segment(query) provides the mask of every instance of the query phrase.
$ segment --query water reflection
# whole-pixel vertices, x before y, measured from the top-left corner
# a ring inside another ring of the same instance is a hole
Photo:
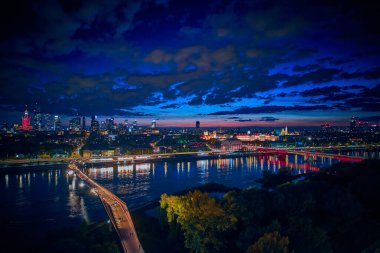
[[[116,194],[127,202],[129,207],[137,207],[149,201],[157,198],[164,192],[170,193],[209,182],[214,182],[242,188],[258,184],[254,181],[261,176],[262,172],[267,170],[277,174],[280,168],[287,167],[295,174],[299,174],[306,173],[310,171],[318,171],[320,167],[326,167],[337,161],[330,158],[317,158],[312,160],[302,155],[283,155],[279,156],[254,156],[230,158],[206,159],[193,161],[165,162],[146,163],[125,165],[117,165],[98,168],[90,168],[85,171],[93,178]]]
[[[5,179],[5,186],[7,190],[9,187],[9,177],[7,173],[4,177]]]
[[[133,208],[141,206],[148,202],[159,198],[162,193],[171,193],[209,182],[214,182],[241,188],[256,185],[255,180],[261,176],[262,172],[267,170],[276,173],[283,167],[287,167],[295,174],[306,173],[310,171],[317,171],[322,167],[327,167],[338,161],[330,158],[309,158],[302,155],[279,155],[277,156],[254,156],[230,158],[208,159],[188,161],[174,161],[134,164],[126,164],[86,169],[86,173],[127,202],[129,208]],[[3,204],[0,208],[9,208],[2,217],[12,217],[16,220],[26,219],[31,213],[38,217],[44,214],[57,220],[65,220],[65,217],[72,220],[89,220],[93,217],[105,216],[103,208],[97,197],[79,178],[72,174],[68,174],[66,170],[58,169],[8,174],[0,174],[0,193],[4,198]],[[380,158],[380,152],[366,152],[358,150],[349,152],[340,152],[341,155],[357,155],[372,158]]]
[[[77,187],[79,186],[79,188],[84,188],[85,185],[83,181],[78,178],[75,174],[67,174],[66,177],[67,177],[68,187],[68,200],[67,205],[69,209],[69,217],[73,218],[80,217],[85,221],[88,222],[90,221],[87,211],[87,209],[83,196],[78,195]]]

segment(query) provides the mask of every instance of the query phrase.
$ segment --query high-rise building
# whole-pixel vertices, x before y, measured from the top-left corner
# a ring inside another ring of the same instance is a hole
[[[357,119],[356,117],[352,117],[350,123],[350,130],[351,132],[355,132],[357,127]]]
[[[106,122],[104,121],[100,121],[100,130],[106,130]]]
[[[156,126],[156,120],[152,120],[151,124],[151,128],[156,128],[157,124]]]
[[[27,109],[25,109],[24,116],[22,118],[22,123],[21,130],[31,130],[33,129],[31,125],[30,124],[30,117],[29,117]]]
[[[198,130],[200,129],[200,121],[196,121],[195,127],[197,131]]]
[[[98,132],[100,129],[100,125],[98,120],[97,122],[97,118],[94,114],[91,118],[91,131],[94,132]]]
[[[69,122],[69,129],[73,131],[80,131],[81,129],[81,118],[79,117],[76,117],[72,118]]]
[[[107,118],[105,123],[105,127],[107,130],[111,130],[115,129],[114,119],[112,116],[111,118]]]
[[[55,115],[54,118],[54,130],[57,131],[61,130],[62,128],[61,118],[57,115]]]
[[[86,118],[84,115],[82,118],[82,130],[86,130]]]
[[[36,103],[35,107],[33,113],[34,111],[34,129],[40,131],[42,130],[42,116],[40,108],[37,103]]]
[[[133,127],[133,128],[137,128],[137,120],[134,120]]]
[[[43,113],[42,121],[43,129],[46,131],[50,131],[54,130],[54,120],[51,114],[45,113],[44,115]]]

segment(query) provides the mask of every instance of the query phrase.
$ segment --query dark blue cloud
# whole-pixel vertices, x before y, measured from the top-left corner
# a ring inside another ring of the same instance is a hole
[[[296,105],[294,106],[271,106],[249,107],[243,107],[230,111],[219,111],[211,113],[208,114],[211,115],[226,115],[237,114],[235,115],[244,114],[252,114],[271,113],[275,113],[287,111],[303,111],[324,110],[329,110],[333,108],[325,105],[321,105],[313,106],[315,105],[308,106]]]
[[[251,122],[254,120],[250,119],[237,119],[234,121],[241,122]]]
[[[179,108],[181,106],[177,104],[168,104],[170,105],[160,106],[161,109]]]
[[[352,110],[361,113],[373,113],[379,110],[378,89],[380,78],[379,58],[380,29],[377,24],[379,8],[376,4],[359,4],[354,1],[263,1],[259,0],[251,1],[102,1],[41,0],[13,2],[0,10],[0,104],[3,110],[21,111],[25,104],[39,103],[44,111],[70,115],[75,113],[112,115],[116,114],[143,115],[163,112],[179,117],[194,115],[194,111],[212,115],[291,112],[296,116],[298,112],[335,110],[343,113]],[[274,114],[273,118],[263,116],[263,122],[279,118]],[[229,106],[230,112],[220,108]]]
[[[271,122],[279,120],[279,119],[274,117],[268,116],[270,117],[263,117],[259,120],[262,121]]]
[[[305,96],[319,96],[329,94],[336,94],[334,93],[339,92],[343,89],[341,87],[335,86],[327,86],[329,87],[313,88],[315,89],[306,90],[302,92],[300,92],[300,95]]]

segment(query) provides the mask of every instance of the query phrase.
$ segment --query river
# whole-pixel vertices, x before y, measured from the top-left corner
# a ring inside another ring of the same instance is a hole
[[[2,197],[0,204],[0,224],[4,234],[1,239],[5,244],[5,248],[17,248],[17,242],[32,243],[42,240],[48,231],[68,225],[76,225],[85,221],[89,223],[107,219],[106,213],[96,195],[82,182],[74,175],[70,175],[65,167],[45,167],[43,170],[17,171],[10,173],[0,173],[0,193]],[[89,176],[124,200],[132,210],[160,197],[161,193],[171,193],[210,182],[214,182],[235,187],[243,188],[257,185],[256,181],[264,170],[269,170],[275,173],[282,167],[289,167],[296,174],[319,170],[319,168],[327,167],[339,161],[319,158],[317,160],[305,163],[303,156],[287,155],[282,157],[268,156],[252,156],[223,159],[212,159],[202,158],[202,160],[143,163],[130,165],[118,165],[94,168],[90,167],[85,170]],[[378,151],[374,156],[379,157]]]

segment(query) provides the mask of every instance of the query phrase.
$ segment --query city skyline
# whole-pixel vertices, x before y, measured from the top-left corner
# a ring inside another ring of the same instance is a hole
[[[211,118],[207,119],[203,118],[203,121],[193,121],[193,119],[181,119],[169,120],[161,118],[153,118],[149,117],[143,118],[132,118],[108,116],[101,116],[97,115],[87,116],[78,115],[72,116],[65,116],[61,119],[61,115],[56,115],[46,114],[39,112],[38,120],[35,113],[30,114],[27,109],[22,113],[22,117],[14,122],[3,122],[3,123],[19,125],[24,130],[47,130],[46,124],[50,125],[51,129],[49,130],[55,129],[54,123],[58,118],[60,127],[66,128],[70,127],[72,121],[79,120],[77,124],[79,129],[90,129],[92,117],[95,117],[98,122],[104,124],[109,120],[112,120],[112,124],[118,125],[119,124],[131,126],[135,124],[140,127],[162,128],[169,127],[198,128],[216,128],[221,127],[225,128],[232,127],[281,127],[285,126],[296,127],[320,127],[326,125],[330,127],[348,127],[353,119],[364,124],[375,126],[379,125],[377,117],[358,117],[354,116],[350,118],[346,118],[341,121],[336,121],[332,120],[323,122],[316,120],[310,124],[305,124],[306,120],[304,119],[299,119],[298,121],[288,122],[272,120],[271,117],[262,117],[255,118],[253,117],[248,120],[237,120],[239,123],[231,122],[224,122],[224,124]],[[29,115],[29,120],[25,123],[24,115]],[[51,122],[45,121],[48,115],[51,121]],[[231,118],[236,120],[236,116]],[[26,127],[31,125],[31,128]]]
[[[87,116],[87,123],[92,114],[105,118],[114,116],[117,121],[127,119],[131,122],[135,119],[143,125],[150,125],[152,120],[157,120],[157,127],[194,127],[196,121],[200,121],[202,127],[271,126],[319,126],[326,122],[339,126],[347,126],[351,117],[355,116],[375,124],[380,121],[380,52],[379,48],[380,32],[376,22],[379,8],[372,4],[360,5],[352,1],[314,2],[290,1],[286,3],[279,1],[268,3],[264,1],[210,1],[206,4],[202,1],[107,1],[107,3],[79,1],[46,1],[34,2],[26,1],[20,5],[17,1],[1,10],[2,36],[0,42],[0,118],[2,122],[21,123],[21,117],[27,104],[31,114],[37,102],[42,112],[60,116],[65,125],[74,115]]]
[[[193,118],[175,119],[146,116],[142,118],[137,117],[133,118],[114,116],[95,115],[87,116],[78,114],[74,116],[60,115],[55,114],[43,113],[38,105],[35,105],[35,109],[30,112],[26,106],[21,118],[21,124],[19,124],[20,118],[15,119],[9,122],[2,122],[10,126],[19,126],[24,130],[55,130],[55,122],[59,120],[59,128],[65,128],[70,127],[72,121],[75,121],[74,125],[78,125],[78,129],[86,129],[91,125],[86,125],[86,122],[91,124],[91,119],[94,118],[100,123],[104,124],[111,120],[113,124],[117,125],[119,124],[132,126],[133,125],[141,127],[169,127],[198,128],[202,127],[205,128],[209,127],[213,128],[224,127],[222,128],[235,127],[281,127],[285,126],[296,127],[322,127],[327,125],[330,127],[345,127],[349,126],[353,119],[361,124],[373,126],[380,126],[378,116],[370,117],[361,117],[353,116],[350,118],[342,118],[341,120],[331,119],[324,121],[320,121],[319,119],[301,118],[297,120],[289,121],[282,121],[270,116],[257,116],[246,119],[241,119],[238,117],[233,117],[227,118],[235,121],[227,123],[227,119],[221,122],[210,116],[210,118],[202,118],[202,126],[198,117],[195,122]],[[25,122],[25,115],[30,118]]]

